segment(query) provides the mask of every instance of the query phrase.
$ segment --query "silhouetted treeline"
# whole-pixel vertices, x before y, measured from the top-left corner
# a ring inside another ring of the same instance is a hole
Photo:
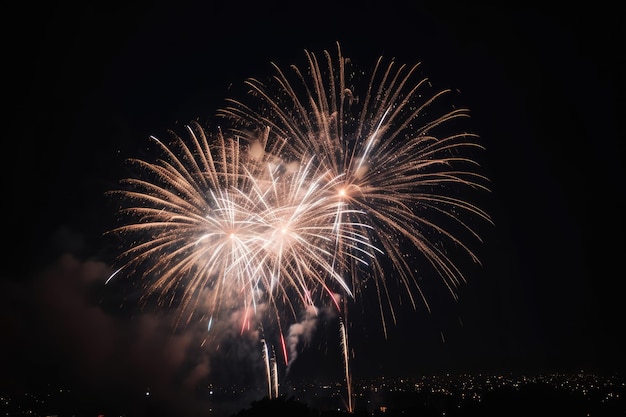
[[[301,402],[296,400],[292,397],[286,397],[282,396],[274,399],[270,399],[266,397],[261,400],[253,401],[250,408],[244,409],[233,415],[233,417],[245,417],[264,416],[283,417],[291,416],[312,417],[316,415],[307,404]]]

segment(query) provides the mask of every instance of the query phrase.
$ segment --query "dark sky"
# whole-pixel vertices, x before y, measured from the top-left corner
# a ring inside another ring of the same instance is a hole
[[[345,55],[369,64],[381,55],[406,63],[423,62],[423,69],[435,84],[456,89],[471,111],[473,127],[487,146],[486,164],[494,191],[484,202],[496,225],[482,229],[485,242],[477,250],[484,265],[470,268],[468,284],[460,290],[460,301],[432,300],[438,311],[429,316],[422,310],[401,317],[386,341],[372,328],[361,342],[358,329],[352,341],[354,374],[413,374],[462,371],[624,370],[622,283],[624,170],[621,153],[625,137],[625,22],[616,6],[582,5],[553,10],[526,4],[518,7],[467,5],[462,2],[349,2],[297,3],[282,1],[244,2],[236,0],[217,6],[189,0],[167,3],[141,2],[130,5],[102,2],[71,6],[20,6],[6,15],[18,28],[3,35],[9,131],[5,130],[5,186],[3,210],[7,226],[1,295],[3,351],[0,363],[3,388],[29,385],[33,380],[76,383],[116,395],[149,386],[175,397],[211,372],[222,374],[198,344],[197,331],[171,335],[165,312],[133,313],[126,306],[132,294],[103,289],[114,253],[101,235],[115,225],[113,207],[103,194],[125,175],[123,160],[145,154],[149,134],[158,136],[193,120],[210,121],[228,93],[228,87],[252,76],[269,76],[271,60],[285,65],[302,58],[305,49],[318,53],[340,42]],[[299,373],[310,376],[336,367],[336,357],[327,345],[303,353]]]

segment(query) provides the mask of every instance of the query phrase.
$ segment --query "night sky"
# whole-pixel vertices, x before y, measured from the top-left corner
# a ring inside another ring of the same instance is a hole
[[[5,105],[4,154],[5,187],[3,205],[6,228],[1,287],[2,386],[5,390],[58,382],[118,397],[149,387],[173,403],[186,396],[196,382],[246,374],[251,365],[244,360],[227,371],[216,366],[198,344],[197,329],[172,334],[167,310],[137,312],[132,305],[136,295],[122,286],[104,287],[116,249],[102,235],[116,225],[115,206],[104,194],[126,175],[124,159],[150,156],[148,136],[164,137],[168,128],[180,132],[189,121],[211,122],[233,85],[240,85],[246,78],[271,76],[271,64],[304,63],[304,49],[319,53],[340,43],[344,54],[368,68],[380,55],[410,64],[417,62],[435,85],[460,91],[460,105],[470,107],[472,127],[487,147],[484,167],[492,181],[492,193],[480,203],[492,216],[495,225],[480,226],[484,243],[474,246],[483,266],[467,265],[468,283],[460,289],[458,303],[444,296],[432,298],[433,312],[404,310],[385,341],[376,320],[358,325],[352,339],[354,375],[417,375],[447,372],[584,370],[608,372],[624,370],[623,258],[624,254],[623,165],[626,36],[624,19],[617,6],[581,5],[554,10],[537,7],[470,6],[462,2],[337,2],[297,3],[283,1],[210,3],[184,0],[173,3],[139,2],[132,5],[102,2],[72,6],[18,6],[5,14],[18,28],[4,34]],[[337,372],[338,355],[332,348],[335,329],[318,329],[321,336],[299,358],[296,375],[317,377]],[[244,358],[248,343],[229,347]]]

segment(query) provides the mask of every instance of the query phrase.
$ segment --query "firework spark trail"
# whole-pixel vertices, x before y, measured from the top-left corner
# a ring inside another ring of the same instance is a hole
[[[271,382],[272,384],[273,390],[275,397],[279,397],[279,377],[277,365],[277,361],[274,353],[271,360],[272,370],[272,375],[273,377]]]
[[[272,385],[272,377],[270,361],[270,356],[268,351],[268,347],[265,339],[262,339],[262,355],[265,365],[267,379],[268,395],[269,398],[273,398]]]
[[[269,398],[279,398],[279,381],[276,357],[274,349],[272,349],[271,355],[265,338],[261,340],[262,346],[262,356],[264,361],[267,381],[268,395]]]
[[[351,374],[349,366],[349,356],[348,335],[343,321],[340,321],[340,337],[343,356],[344,368],[347,391],[348,401],[347,410],[351,413],[353,412],[352,395],[352,387]]]
[[[241,138],[252,141],[261,135],[269,148],[297,155],[315,154],[318,162],[336,178],[340,179],[332,190],[336,199],[349,208],[337,217],[337,227],[349,229],[344,233],[337,233],[339,252],[348,255],[341,274],[351,277],[350,287],[355,293],[359,292],[366,277],[372,277],[377,288],[381,321],[387,335],[387,316],[395,322],[395,311],[384,260],[390,261],[411,304],[416,307],[415,293],[419,294],[425,306],[430,310],[429,303],[418,282],[414,257],[421,256],[432,266],[455,298],[458,286],[465,281],[464,275],[440,245],[442,241],[460,248],[475,262],[480,261],[454,230],[460,229],[480,241],[479,235],[465,218],[475,216],[490,222],[488,214],[453,191],[462,188],[487,190],[488,179],[477,172],[478,164],[470,155],[482,149],[475,134],[467,133],[445,133],[445,127],[470,116],[466,109],[453,109],[434,116],[436,106],[450,91],[429,92],[430,85],[427,78],[418,78],[418,66],[397,65],[393,60],[386,64],[380,57],[371,73],[367,87],[361,94],[348,78],[348,74],[358,73],[347,68],[349,63],[337,45],[337,57],[324,50],[325,66],[314,53],[306,52],[307,64],[306,71],[293,64],[291,77],[274,63],[276,74],[268,85],[254,78],[245,82],[251,94],[243,99],[229,99],[219,114],[237,126],[232,130]],[[353,252],[358,246],[340,239],[356,233],[385,253],[367,261],[364,269],[359,253]]]

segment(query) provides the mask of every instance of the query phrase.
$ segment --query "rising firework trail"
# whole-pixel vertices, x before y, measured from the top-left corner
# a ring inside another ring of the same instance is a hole
[[[263,329],[263,348],[269,395],[279,395],[275,351],[270,356],[265,329],[275,328],[287,370],[292,360],[285,345],[285,330],[305,311],[329,307],[346,318],[347,299],[356,301],[373,287],[385,337],[390,323],[396,323],[396,309],[407,301],[416,309],[419,300],[431,310],[420,280],[425,276],[436,275],[453,296],[466,279],[450,251],[454,248],[474,262],[480,262],[464,238],[481,241],[473,219],[491,222],[489,215],[467,197],[477,191],[488,191],[488,179],[480,173],[476,155],[483,150],[476,135],[458,128],[469,116],[468,109],[443,106],[452,90],[433,90],[428,79],[420,75],[419,65],[408,66],[380,58],[369,73],[354,69],[337,44],[336,55],[324,50],[322,58],[305,50],[306,67],[291,66],[289,72],[274,64],[275,75],[266,82],[250,78],[244,83],[248,93],[228,100],[218,112],[225,129],[210,130],[195,123],[187,125],[185,139],[172,131],[169,142],[151,137],[161,155],[154,162],[130,159],[136,175],[125,180],[111,194],[120,197],[120,225],[109,233],[121,237],[122,247],[115,276],[139,277],[144,287],[142,302],[152,301],[178,310],[177,325],[186,325],[200,313],[212,338],[220,338],[216,323],[238,310],[241,331]],[[352,408],[346,325],[340,322],[350,412]]]
[[[269,348],[264,338],[262,341],[262,354],[265,366],[266,376],[267,380],[268,394],[268,398],[278,398],[279,394],[279,390],[278,373],[276,359],[275,354],[273,348],[270,355]]]
[[[266,373],[267,381],[268,392],[268,396],[270,399],[273,398],[272,381],[272,373],[271,366],[270,357],[267,344],[263,338],[262,343],[262,354],[264,361]]]
[[[348,400],[347,409],[349,413],[353,412],[352,395],[352,391],[351,374],[349,368],[349,357],[348,334],[343,321],[340,321],[340,337],[343,356],[343,359]]]

